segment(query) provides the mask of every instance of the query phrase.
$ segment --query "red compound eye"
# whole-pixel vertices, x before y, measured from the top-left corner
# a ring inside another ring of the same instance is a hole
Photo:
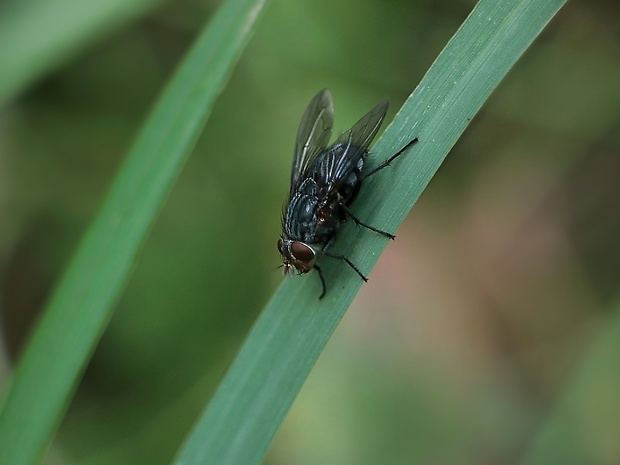
[[[301,262],[309,262],[313,261],[315,257],[315,253],[313,249],[307,245],[303,243],[299,242],[293,242],[291,246],[291,250],[292,254],[295,258]]]

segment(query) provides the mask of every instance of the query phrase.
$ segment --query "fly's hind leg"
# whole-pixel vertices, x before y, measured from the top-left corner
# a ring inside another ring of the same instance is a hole
[[[409,148],[417,142],[419,138],[415,138],[408,143],[395,154],[393,155],[369,172],[363,175],[359,180],[359,182],[375,174],[379,171],[390,165],[390,163],[405,152]],[[353,220],[358,226],[362,226],[370,230],[394,240],[395,239],[395,235],[386,231],[381,230],[365,223],[358,219],[345,204],[341,203],[340,206],[347,216]]]
[[[415,138],[402,148],[395,154],[393,155],[369,172],[363,175],[360,180],[361,181],[375,174],[389,165],[395,159],[401,155],[409,148],[417,142],[418,142],[418,138]]]

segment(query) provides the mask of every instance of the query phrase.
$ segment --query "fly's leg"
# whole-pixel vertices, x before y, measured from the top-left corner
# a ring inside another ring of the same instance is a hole
[[[417,142],[418,142],[418,138],[415,138],[402,148],[395,154],[380,164],[371,171],[367,173],[360,178],[360,182],[367,178],[375,174],[389,165],[395,159],[401,155],[409,148]]]
[[[362,226],[370,230],[387,237],[393,240],[396,239],[394,235],[388,232],[379,229],[364,223],[355,216],[347,206],[343,204],[339,204],[348,217],[351,218],[356,225]]]
[[[322,270],[318,264],[315,264],[314,267],[317,271],[319,275],[321,281],[322,287],[322,292],[319,297],[320,301],[324,296],[326,292],[326,286]]]
[[[371,171],[360,178],[359,181],[360,182],[388,166],[389,166],[392,161],[404,153],[409,148],[417,142],[419,138],[415,138],[407,144],[396,153],[376,167]],[[359,220],[345,204],[341,203],[338,205],[342,208],[346,215],[354,221],[356,225],[365,227],[370,230],[394,240],[396,236],[392,234],[369,225]],[[363,277],[363,276],[350,262],[349,264]]]
[[[323,254],[329,257],[344,261],[358,274],[363,281],[368,282],[368,278],[345,256],[341,254],[334,254],[326,252],[323,252]]]
[[[347,263],[360,277],[363,281],[368,282],[368,278],[363,274],[351,260],[342,254],[330,253],[326,251],[332,244],[335,238],[331,238],[325,245],[321,251],[321,253],[329,257],[334,258]]]

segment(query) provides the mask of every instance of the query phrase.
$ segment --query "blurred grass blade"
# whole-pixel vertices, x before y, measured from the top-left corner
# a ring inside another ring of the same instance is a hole
[[[421,140],[390,168],[370,179],[355,204],[357,214],[370,224],[393,230],[401,223],[418,197],[478,110],[522,54],[565,2],[565,0],[482,0],[443,51],[374,149],[375,161],[385,159],[416,136]],[[361,285],[359,277],[346,266],[324,260],[323,265],[328,286],[326,298],[319,302],[320,283],[316,274],[286,279],[259,318],[207,409],[175,459],[178,465],[248,465],[259,464],[272,438],[320,353]],[[384,238],[347,224],[333,247],[348,256],[364,271],[370,270],[388,241]],[[415,48],[422,44],[413,44],[411,58],[415,60]]]
[[[65,410],[78,379],[110,317],[135,261],[135,257],[183,164],[198,138],[216,98],[222,89],[264,6],[265,0],[227,0],[220,8],[196,42],[154,109],[128,155],[98,215],[87,233],[62,280],[59,284],[19,364],[0,415],[0,464],[24,465],[38,462]]]
[[[159,0],[91,0],[87,1],[63,0],[20,0],[4,2],[0,5],[0,61],[2,68],[0,75],[0,104],[4,103],[19,93],[43,74],[57,67],[71,55],[84,48],[100,35],[131,20],[161,1]]]
[[[618,398],[620,387],[620,298],[609,313],[610,317],[605,321],[590,350],[572,381],[566,388],[556,409],[540,430],[521,464],[526,465],[555,465],[574,464],[615,463],[620,453],[618,434],[620,430],[620,405]]]

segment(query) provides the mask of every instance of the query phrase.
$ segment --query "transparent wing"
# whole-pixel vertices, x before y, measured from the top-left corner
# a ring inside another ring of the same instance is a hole
[[[342,145],[343,149],[340,156],[330,161],[329,166],[326,166],[325,179],[333,181],[337,184],[345,180],[350,172],[356,167],[360,158],[364,157],[367,152],[369,147],[381,126],[387,112],[389,104],[388,100],[383,100],[364,116],[350,129],[341,135],[332,146]]]
[[[344,133],[337,139],[336,143],[348,144],[367,149],[373,140],[381,126],[387,112],[389,104],[388,100],[383,100],[358,121],[353,127]]]
[[[309,165],[320,153],[324,151],[332,134],[334,118],[333,102],[331,92],[327,89],[323,89],[317,93],[308,106],[304,114],[298,131],[291,174],[291,186],[290,191],[291,197],[298,188],[304,173]]]

